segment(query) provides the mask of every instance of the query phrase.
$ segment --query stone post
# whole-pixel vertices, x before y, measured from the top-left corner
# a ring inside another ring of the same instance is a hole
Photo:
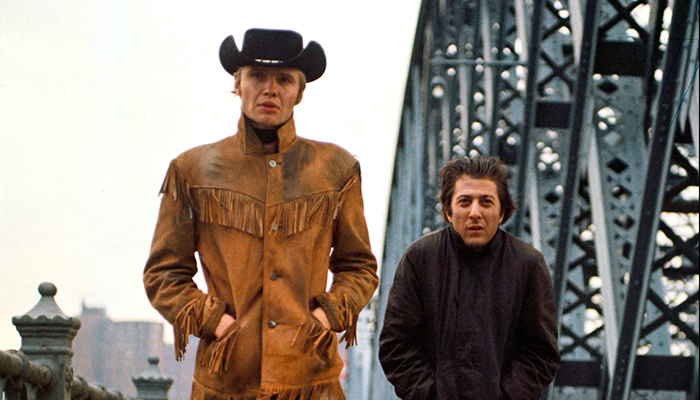
[[[34,307],[23,316],[13,317],[12,321],[20,335],[22,339],[20,351],[26,355],[29,360],[42,365],[50,369],[53,377],[52,383],[38,392],[38,400],[71,400],[71,386],[73,379],[73,371],[71,361],[73,355],[72,341],[80,327],[80,321],[76,318],[69,317],[59,308],[54,299],[57,292],[56,286],[51,283],[45,282],[40,285],[38,290],[42,297]]]
[[[145,371],[136,377],[133,377],[132,380],[137,390],[136,400],[167,400],[168,398],[167,393],[174,379],[165,376],[161,373],[158,367],[159,359],[158,357],[153,356],[148,358],[149,366]]]

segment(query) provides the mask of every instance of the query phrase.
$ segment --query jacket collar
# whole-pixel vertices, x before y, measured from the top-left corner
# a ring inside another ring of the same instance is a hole
[[[238,122],[238,128],[236,136],[245,154],[265,153],[264,148],[258,136],[250,125],[247,118],[246,119],[242,113]],[[278,131],[279,151],[281,153],[287,150],[297,138],[293,116],[288,121],[281,126]]]
[[[450,223],[447,228],[449,232],[450,239],[454,246],[461,255],[467,259],[474,258],[480,258],[491,254],[500,247],[503,240],[504,233],[500,227],[499,228],[494,236],[482,251],[476,251],[467,247],[462,238]]]

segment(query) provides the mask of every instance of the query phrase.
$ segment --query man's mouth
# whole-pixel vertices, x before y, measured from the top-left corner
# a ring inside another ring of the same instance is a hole
[[[273,102],[262,102],[264,103],[260,103],[260,105],[262,108],[269,109],[275,109],[280,108]]]

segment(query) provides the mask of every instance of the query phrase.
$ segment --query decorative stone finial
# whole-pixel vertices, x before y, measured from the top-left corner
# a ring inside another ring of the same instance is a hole
[[[55,301],[54,297],[57,292],[56,286],[50,282],[44,282],[39,285],[38,290],[41,296],[42,296],[38,303],[30,311],[25,314],[26,317],[35,318],[44,317],[48,319],[51,319],[58,316],[67,319],[68,317],[60,308]]]
[[[163,376],[158,366],[159,362],[159,357],[155,356],[152,356],[147,359],[149,364],[147,369],[135,378],[156,379],[168,379]]]
[[[132,378],[132,380],[137,390],[137,399],[146,400],[167,400],[167,393],[174,380],[163,375],[158,367],[159,359],[157,356],[152,356],[148,358],[149,365],[146,370],[139,375]]]
[[[80,327],[80,320],[66,315],[55,302],[54,297],[57,292],[56,286],[48,281],[40,284],[38,290],[42,296],[36,305],[24,315],[13,317],[12,321],[22,338],[22,349],[25,353],[33,351],[37,353],[46,351],[49,347],[55,349],[64,347],[71,351],[72,340]]]
[[[55,302],[54,297],[57,292],[56,286],[48,281],[40,284],[38,290],[41,296],[37,304],[23,316],[13,317],[12,321],[20,335],[22,339],[20,351],[26,355],[29,361],[41,360],[42,364],[49,367],[53,375],[52,384],[46,387],[41,398],[52,399],[70,399],[73,374],[71,363],[71,358],[73,354],[72,341],[80,327],[80,319],[68,317]]]
[[[49,282],[44,282],[40,284],[38,289],[39,293],[43,296],[48,296],[53,297],[55,296],[57,292],[57,288],[56,287],[53,283]]]

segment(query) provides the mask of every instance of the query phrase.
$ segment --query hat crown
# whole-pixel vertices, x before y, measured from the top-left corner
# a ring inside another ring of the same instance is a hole
[[[241,53],[246,56],[256,60],[283,61],[291,60],[299,55],[303,50],[303,40],[301,35],[297,32],[285,30],[274,30],[250,29],[245,34]]]

